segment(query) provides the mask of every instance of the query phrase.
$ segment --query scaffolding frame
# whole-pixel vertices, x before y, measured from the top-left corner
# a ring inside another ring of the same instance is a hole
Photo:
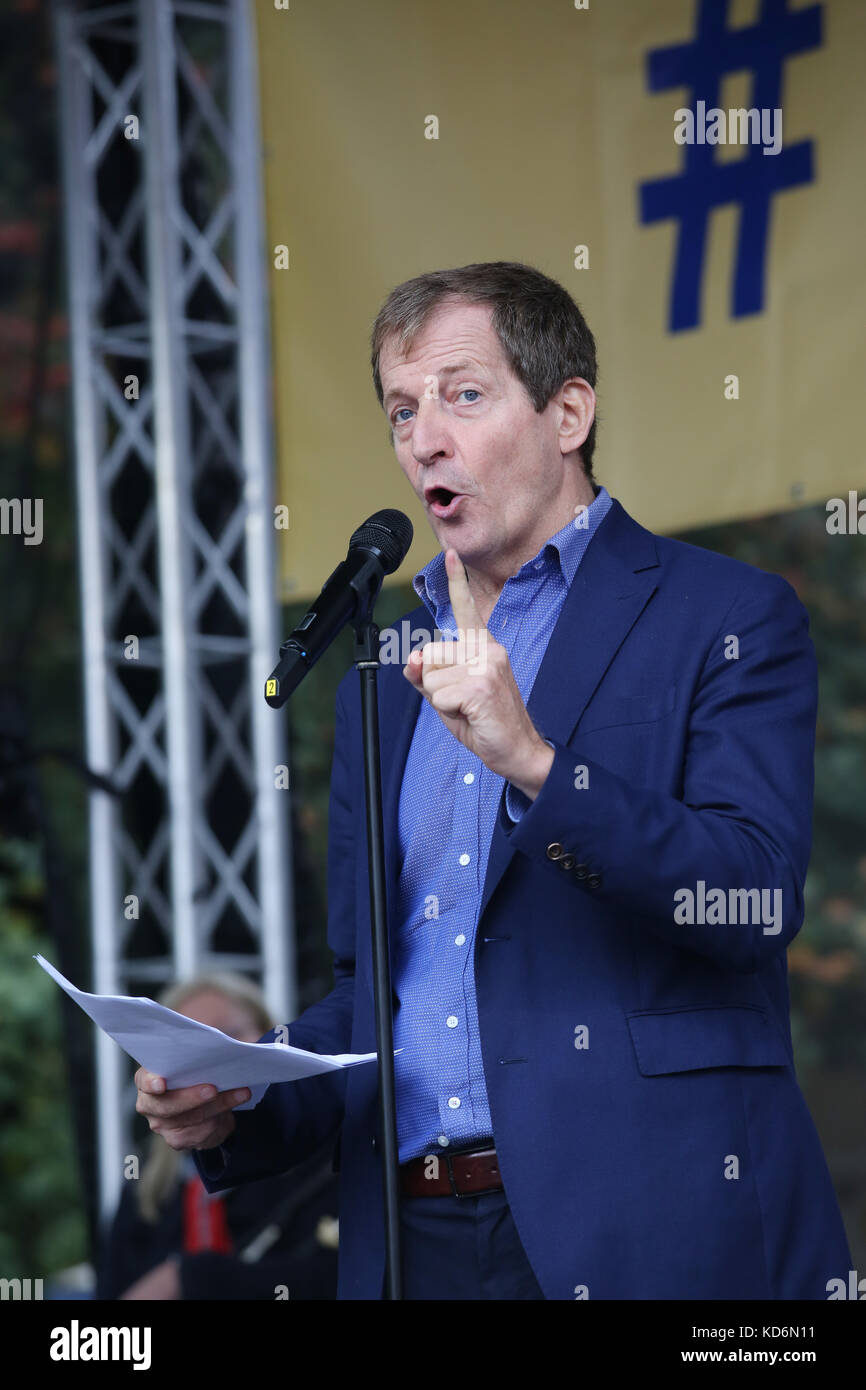
[[[117,4],[55,0],[81,590],[86,756],[91,769],[109,778],[119,793],[90,792],[89,833],[93,990],[106,994],[154,994],[170,981],[217,969],[240,970],[260,980],[273,1018],[295,1017],[296,983],[288,766],[284,722],[263,702],[263,683],[281,643],[273,517],[269,334],[256,56],[251,0],[124,0]],[[134,1097],[123,1052],[100,1031],[96,1047],[100,1211],[113,1212],[133,1142]]]

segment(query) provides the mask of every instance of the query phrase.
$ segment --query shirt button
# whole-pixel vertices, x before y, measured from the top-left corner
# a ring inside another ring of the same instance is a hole
[[[446,1018],[446,1023],[449,1028],[454,1028],[458,1026],[458,1018],[453,1015]]]
[[[437,1142],[441,1147],[445,1147],[449,1145],[449,1140],[445,1135],[440,1135]]]
[[[464,775],[463,780],[465,784],[469,785],[473,783],[475,779],[474,773],[469,772]]]
[[[467,852],[460,855],[459,860],[460,865],[464,866],[470,864],[470,856]]]
[[[463,945],[466,939],[465,935],[461,933],[455,939],[455,944],[459,946]]]
[[[459,1108],[461,1103],[459,1097],[451,1097],[448,1101],[449,1108],[454,1109]]]

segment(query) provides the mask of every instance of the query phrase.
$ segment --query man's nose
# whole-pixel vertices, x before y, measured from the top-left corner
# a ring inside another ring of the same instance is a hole
[[[448,456],[453,449],[445,415],[438,397],[425,398],[419,401],[412,433],[412,450],[414,458],[420,463],[428,463],[441,456]]]

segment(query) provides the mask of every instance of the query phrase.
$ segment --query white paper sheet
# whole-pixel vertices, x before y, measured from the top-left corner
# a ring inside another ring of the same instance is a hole
[[[115,1040],[138,1064],[165,1079],[168,1090],[198,1084],[212,1084],[220,1091],[247,1086],[251,1092],[250,1100],[232,1108],[243,1111],[256,1107],[270,1083],[295,1080],[376,1060],[376,1053],[360,1054],[320,1055],[279,1043],[249,1043],[236,1040],[221,1031],[180,1014],[146,997],[99,996],[77,989],[41,955],[33,958],[106,1034]]]

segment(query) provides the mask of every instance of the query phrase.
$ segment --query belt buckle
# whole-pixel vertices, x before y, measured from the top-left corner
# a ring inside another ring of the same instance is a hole
[[[471,1153],[475,1151],[474,1146],[458,1151],[454,1154],[448,1152],[444,1155],[452,1193],[458,1200],[468,1198],[479,1197],[503,1190],[501,1185],[470,1192],[461,1192],[457,1190],[452,1161],[454,1156],[458,1156],[462,1153]]]

